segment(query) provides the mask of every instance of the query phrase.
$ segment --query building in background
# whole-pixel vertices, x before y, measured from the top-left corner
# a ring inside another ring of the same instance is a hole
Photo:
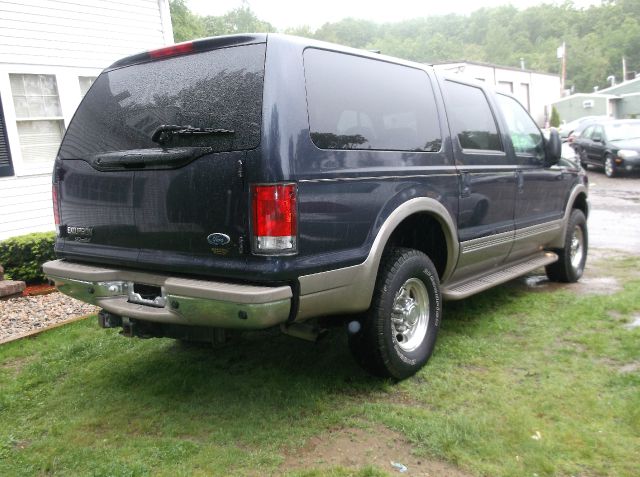
[[[635,118],[640,118],[640,77],[591,93],[580,93],[565,97],[556,101],[554,105],[558,111],[562,121],[568,122],[584,116],[607,116],[618,119]]]
[[[436,71],[448,74],[459,74],[467,78],[493,85],[497,90],[506,92],[515,96],[529,112],[539,126],[544,127],[551,114],[551,104],[560,97],[561,84],[560,77],[556,75],[528,70],[467,61],[439,63],[433,65]]]
[[[133,2],[117,2],[109,0],[67,0],[63,2],[55,0],[0,0],[0,240],[29,232],[53,230],[53,218],[51,202],[51,177],[53,162],[63,135],[80,101],[102,69],[124,56],[174,43],[168,0],[137,0]]]

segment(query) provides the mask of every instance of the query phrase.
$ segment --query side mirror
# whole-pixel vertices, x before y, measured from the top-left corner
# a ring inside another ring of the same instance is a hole
[[[602,142],[602,137],[599,136],[595,136],[591,139],[595,142]]]
[[[550,167],[557,164],[561,157],[562,142],[560,136],[556,128],[551,128],[549,137],[545,143],[545,167]]]

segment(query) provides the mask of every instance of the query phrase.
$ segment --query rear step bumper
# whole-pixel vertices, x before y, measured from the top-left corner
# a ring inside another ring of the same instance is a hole
[[[237,284],[213,281],[188,279],[148,273],[93,266],[60,260],[44,263],[43,269],[48,278],[54,281],[59,291],[82,301],[96,305],[111,313],[130,318],[154,322],[241,329],[262,329],[282,323],[288,319],[291,307],[292,291],[289,286],[272,287]],[[141,284],[158,287],[161,293],[154,299],[143,299],[134,292],[134,285]],[[139,300],[146,303],[135,302]]]

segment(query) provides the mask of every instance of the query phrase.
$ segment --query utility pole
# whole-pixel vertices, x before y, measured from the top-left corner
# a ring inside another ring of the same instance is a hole
[[[623,55],[622,60],[622,82],[625,82],[627,79],[626,59]]]
[[[562,59],[562,73],[561,77],[562,93],[564,96],[564,92],[566,83],[566,45],[564,41],[563,40],[562,49],[563,54]]]
[[[566,43],[563,41],[562,45],[557,48],[557,58],[562,60],[561,67],[561,86],[560,97],[564,96],[566,76]]]

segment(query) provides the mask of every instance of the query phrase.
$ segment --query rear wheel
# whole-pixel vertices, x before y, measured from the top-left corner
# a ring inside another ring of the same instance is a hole
[[[615,163],[613,158],[610,154],[605,157],[604,166],[604,171],[606,176],[611,178],[616,176],[617,175]]]
[[[552,281],[572,283],[578,281],[582,276],[586,262],[588,250],[588,236],[585,216],[581,210],[574,209],[571,214],[566,233],[564,247],[555,251],[559,256],[559,260],[556,262],[547,266],[546,271],[548,278]]]
[[[441,318],[441,298],[438,275],[432,262],[424,253],[412,249],[402,248],[394,248],[382,258],[370,311],[362,319],[360,329],[349,334],[349,345],[354,357],[359,364],[374,375],[399,379],[404,379],[414,374],[427,362],[433,351]]]

